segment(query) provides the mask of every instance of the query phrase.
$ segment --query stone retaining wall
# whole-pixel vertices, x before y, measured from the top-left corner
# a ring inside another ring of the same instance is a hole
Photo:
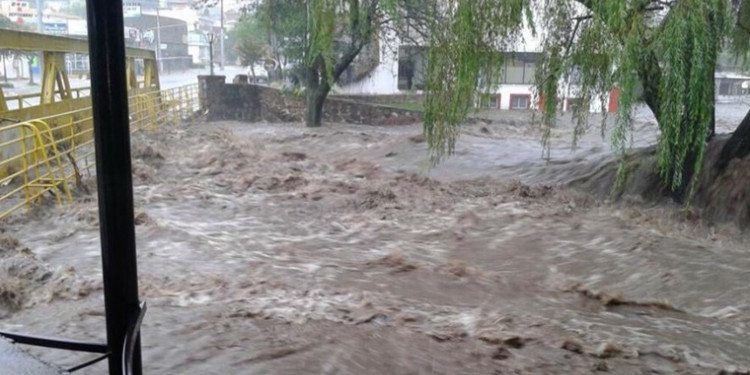
[[[424,102],[424,94],[394,94],[392,95],[332,95],[331,98],[361,102],[372,103],[382,105],[399,105],[403,103],[418,103],[420,104]]]
[[[200,100],[201,109],[207,112],[208,121],[225,120],[233,120],[251,122],[264,121],[279,122],[303,122],[306,114],[306,103],[304,97],[293,95],[270,87],[250,84],[226,84],[224,76],[199,76]],[[422,122],[422,112],[333,97],[329,97],[324,106],[323,113],[324,121],[368,125],[404,125]]]

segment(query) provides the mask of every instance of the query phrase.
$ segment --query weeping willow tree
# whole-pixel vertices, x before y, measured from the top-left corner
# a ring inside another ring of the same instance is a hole
[[[568,89],[574,86],[581,103],[573,109],[576,122],[573,143],[587,130],[590,105],[606,104],[605,96],[613,89],[620,89],[618,110],[611,133],[611,142],[622,157],[627,152],[633,132],[633,110],[638,103],[645,103],[656,117],[661,134],[659,139],[657,169],[668,189],[681,198],[695,180],[702,165],[707,141],[714,133],[714,72],[719,52],[732,35],[736,51],[747,51],[750,38],[747,33],[738,34],[736,24],[750,18],[747,1],[731,0],[510,0],[450,0],[443,13],[450,27],[434,31],[428,62],[426,110],[424,129],[434,162],[452,154],[460,125],[477,94],[496,86],[497,51],[511,51],[521,28],[532,29],[541,40],[543,54],[536,71],[536,92],[542,103],[542,140],[548,157],[550,131],[556,124],[559,100]],[[750,151],[750,115],[747,136],[735,149],[726,152],[728,158],[740,156],[739,149]],[[618,173],[618,183],[623,182],[625,164],[621,161]],[[607,119],[601,123],[603,136]]]
[[[434,160],[438,160],[453,152],[459,126],[473,106],[477,92],[486,92],[494,88],[499,80],[503,56],[502,51],[517,41],[515,35],[519,35],[525,20],[531,21],[531,8],[526,0],[485,1],[448,0],[438,3],[430,30],[427,70],[425,86],[427,94],[425,98],[424,133]]]

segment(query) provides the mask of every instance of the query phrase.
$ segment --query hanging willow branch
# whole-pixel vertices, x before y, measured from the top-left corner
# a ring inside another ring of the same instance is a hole
[[[453,0],[448,2],[443,23],[434,28],[428,59],[427,92],[424,131],[435,162],[453,153],[460,126],[477,94],[496,87],[497,69],[501,60],[496,52],[511,49],[523,25],[537,29],[542,39],[542,56],[537,66],[537,98],[543,101],[541,121],[544,156],[549,157],[549,138],[558,114],[558,100],[567,90],[574,90],[579,100],[574,111],[576,122],[573,145],[588,128],[589,108],[599,106],[604,109],[609,92],[614,89],[620,89],[618,109],[609,140],[622,159],[618,171],[618,187],[625,179],[624,157],[633,141],[633,109],[641,103],[647,104],[656,117],[661,134],[658,145],[658,171],[669,188],[676,191],[695,181],[700,171],[710,126],[713,103],[713,76],[718,54],[735,24],[731,9],[741,0],[691,0],[669,1],[639,0],[516,0]],[[735,39],[735,45],[746,51],[750,33],[744,33],[744,39]],[[741,9],[750,21],[750,6]],[[601,125],[602,136],[606,133],[605,119]]]
[[[431,26],[430,43],[426,76],[426,93],[425,102],[424,133],[431,152],[431,159],[436,163],[453,153],[459,125],[466,117],[469,110],[474,104],[478,94],[493,89],[499,80],[503,59],[502,51],[513,44],[518,38],[525,17],[530,18],[529,2],[522,0],[448,0],[440,2],[440,8]]]

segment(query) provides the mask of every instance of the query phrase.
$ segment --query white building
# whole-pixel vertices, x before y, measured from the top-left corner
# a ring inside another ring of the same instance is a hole
[[[355,82],[337,85],[334,89],[335,93],[346,95],[396,95],[410,93],[422,93],[426,63],[426,46],[401,44],[396,48],[392,47],[398,39],[392,33],[379,39],[379,64],[365,77]],[[529,29],[524,29],[518,42],[507,54],[508,58],[502,72],[501,82],[492,94],[482,100],[480,105],[487,108],[506,109],[522,109],[537,108],[543,105],[543,98],[538,98],[535,92],[535,82],[536,64],[541,55],[542,47],[540,38],[533,35]],[[590,111],[599,112],[604,108],[611,112],[616,111],[619,92],[616,90],[607,96],[607,103],[602,103],[597,100],[591,104]],[[563,111],[569,110],[576,101],[576,86],[562,84],[562,90],[565,94],[559,105]]]

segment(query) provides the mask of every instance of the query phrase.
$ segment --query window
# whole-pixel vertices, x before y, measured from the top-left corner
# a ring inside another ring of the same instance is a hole
[[[489,108],[497,108],[499,107],[498,104],[499,101],[497,96],[492,95],[492,96],[489,97]]]
[[[425,48],[409,46],[402,46],[399,50],[398,73],[398,90],[411,90],[416,89],[421,91],[424,87],[424,77],[427,57]]]
[[[501,79],[501,83],[514,84],[527,84],[534,83],[536,67],[536,62],[540,54],[536,53],[524,53],[520,52],[518,53],[508,54],[502,68]]]
[[[506,62],[505,66],[504,83],[517,84],[524,83],[524,72],[525,64],[516,60],[512,60]]]
[[[511,94],[510,99],[510,109],[528,109],[530,106],[531,96],[526,94]]]
[[[481,98],[479,107],[485,109],[490,109],[488,108],[496,109],[500,107],[500,95],[484,94]]]
[[[536,65],[536,63],[532,62],[526,62],[524,65],[524,73],[523,82],[531,84],[535,83]]]

